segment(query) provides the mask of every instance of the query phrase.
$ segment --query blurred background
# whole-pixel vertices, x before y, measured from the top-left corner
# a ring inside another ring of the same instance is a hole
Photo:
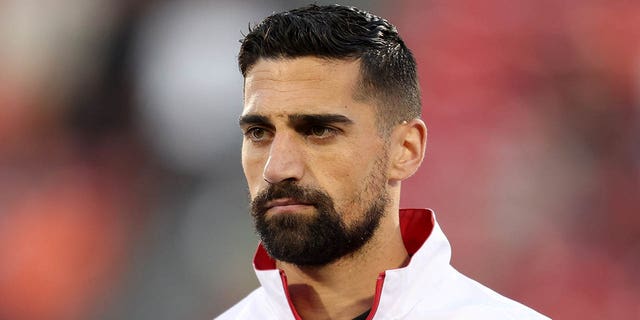
[[[240,165],[241,134],[236,122],[242,106],[241,79],[235,62],[240,40],[248,25],[273,12],[304,5],[304,1],[206,1],[6,0],[0,2],[0,320],[153,319],[211,319],[258,286],[250,264],[257,241],[247,209],[247,193]],[[640,1],[465,0],[433,1],[405,0],[345,1],[383,16],[395,23],[418,59],[424,99],[424,118],[429,128],[428,155],[419,173],[404,184],[402,206],[433,208],[453,247],[453,264],[465,274],[556,319],[640,319],[640,117]]]

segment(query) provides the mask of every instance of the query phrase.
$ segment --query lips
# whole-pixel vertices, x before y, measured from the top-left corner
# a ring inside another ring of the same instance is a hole
[[[282,199],[278,199],[272,200],[267,202],[265,206],[267,209],[278,206],[299,205],[309,205],[309,203],[306,203],[295,199],[289,198],[280,198]]]
[[[301,187],[294,182],[288,181],[285,181],[270,185],[261,191],[251,200],[251,212],[254,217],[262,217],[266,215],[278,214],[282,213],[293,214],[312,213],[322,209],[331,208],[333,205],[330,197],[325,193],[317,189]]]
[[[299,211],[307,208],[312,205],[312,204],[291,198],[282,198],[269,201],[264,206],[267,212],[274,213],[299,212]]]

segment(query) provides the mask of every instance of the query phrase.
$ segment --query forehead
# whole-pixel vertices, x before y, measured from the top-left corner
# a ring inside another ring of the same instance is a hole
[[[348,108],[357,104],[354,100],[354,94],[360,78],[360,64],[358,60],[330,60],[313,57],[304,57],[292,59],[260,59],[247,74],[245,81],[244,102],[243,114],[252,113],[281,113],[285,114],[296,113],[303,113],[312,109],[313,112],[332,111],[336,108],[341,107]]]

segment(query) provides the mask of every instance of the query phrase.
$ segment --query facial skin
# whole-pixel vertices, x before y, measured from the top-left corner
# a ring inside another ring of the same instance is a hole
[[[376,107],[370,103],[354,99],[354,93],[360,74],[358,61],[327,60],[310,57],[291,59],[261,60],[249,71],[245,80],[244,106],[240,122],[244,135],[242,151],[242,164],[248,184],[256,227],[268,252],[276,259],[300,265],[324,265],[361,248],[375,232],[380,219],[388,209],[387,176],[389,157],[385,139],[381,137],[376,124]]]

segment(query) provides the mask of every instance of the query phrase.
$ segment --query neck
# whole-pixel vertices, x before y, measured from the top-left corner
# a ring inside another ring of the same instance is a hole
[[[382,219],[379,227],[372,239],[357,252],[330,264],[317,267],[305,267],[277,261],[277,267],[285,271],[288,279],[290,295],[296,310],[303,319],[351,319],[363,313],[372,307],[378,275],[386,270],[402,267],[408,263],[409,257],[402,240],[398,220],[397,207],[394,212],[390,213]]]

